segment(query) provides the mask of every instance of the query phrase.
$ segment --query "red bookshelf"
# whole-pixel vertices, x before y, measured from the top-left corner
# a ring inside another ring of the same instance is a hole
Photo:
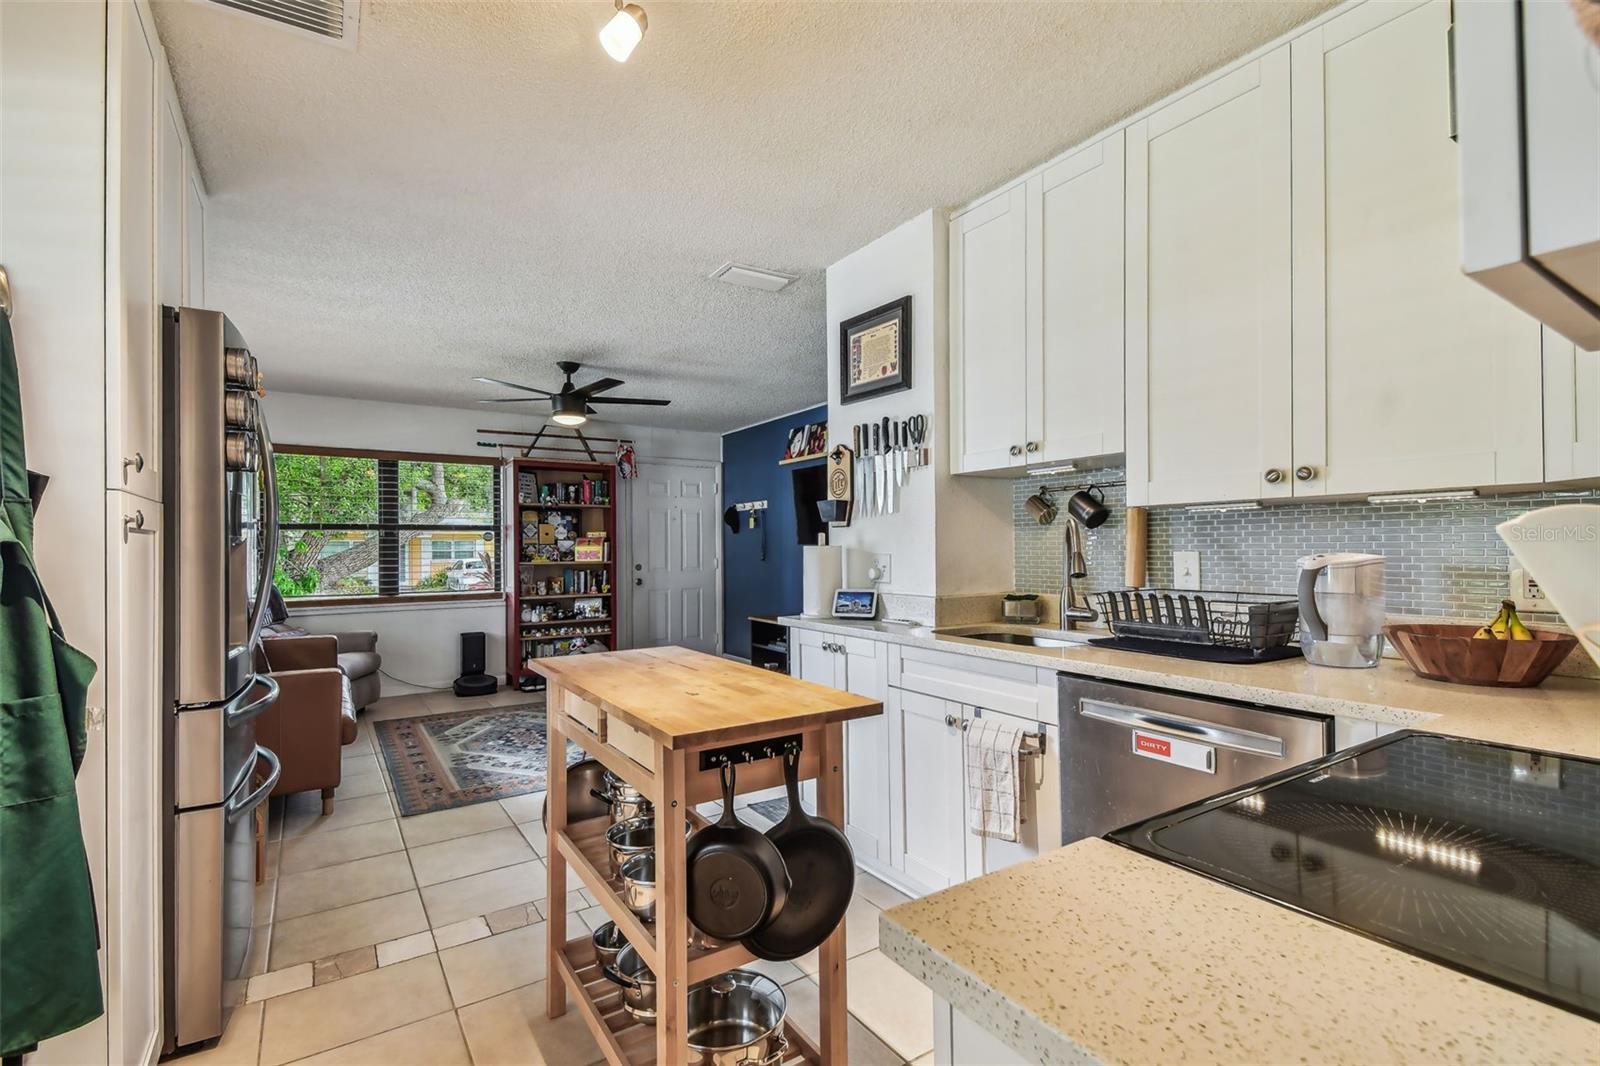
[[[616,471],[610,464],[515,458],[507,466],[508,484],[502,497],[511,501],[505,543],[512,548],[506,560],[507,672],[512,685],[532,691],[543,688],[543,678],[525,667],[530,659],[575,653],[588,646],[616,649]],[[602,533],[604,556],[601,561],[577,561],[577,546],[590,533]]]

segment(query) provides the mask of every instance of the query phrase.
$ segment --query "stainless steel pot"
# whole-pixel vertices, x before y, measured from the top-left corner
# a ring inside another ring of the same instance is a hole
[[[606,966],[601,969],[606,978],[621,987],[623,1007],[629,1015],[639,1021],[654,1024],[656,1017],[656,982],[654,976],[631,944],[620,949],[613,966]]]
[[[614,922],[607,921],[594,930],[592,938],[597,960],[603,968],[614,966],[616,958],[622,949],[629,943]]]
[[[630,910],[642,920],[649,922],[654,920],[656,897],[655,857],[652,851],[630,857],[623,865],[621,871],[622,888],[620,895]]]
[[[719,1066],[776,1066],[790,1050],[782,1031],[786,1013],[786,997],[781,987],[772,979],[751,970],[733,970],[692,988],[688,994],[687,1042],[689,1063]]]
[[[638,818],[649,817],[653,814],[653,806],[647,798],[632,785],[608,769],[603,775],[602,791],[610,804],[612,823],[616,824]]]
[[[640,854],[654,854],[654,823],[652,817],[634,819],[615,824],[605,833],[610,853],[610,865],[613,875],[620,873],[627,860]]]

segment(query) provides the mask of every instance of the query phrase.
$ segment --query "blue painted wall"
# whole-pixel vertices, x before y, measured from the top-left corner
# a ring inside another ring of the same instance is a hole
[[[801,549],[797,540],[791,481],[791,466],[779,466],[791,430],[798,426],[827,419],[826,405],[723,435],[724,506],[764,499],[770,504],[760,519],[765,525],[767,545],[766,561],[760,560],[761,529],[751,529],[744,520],[737,535],[722,524],[724,571],[724,648],[727,653],[748,658],[750,652],[749,615],[795,613],[801,609]]]

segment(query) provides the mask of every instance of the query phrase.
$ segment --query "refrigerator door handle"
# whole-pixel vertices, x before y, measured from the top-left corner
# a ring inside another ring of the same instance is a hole
[[[1078,712],[1081,716],[1117,725],[1165,732],[1189,739],[1199,740],[1246,753],[1277,758],[1285,757],[1285,745],[1282,738],[1245,730],[1239,730],[1180,716],[1168,716],[1094,699],[1080,699]]]
[[[246,647],[252,649],[257,645],[266,615],[267,601],[276,562],[279,534],[279,509],[276,491],[274,452],[265,418],[257,411],[255,432],[265,484],[265,512],[263,518],[264,550],[253,616],[250,621],[249,636]]]
[[[279,694],[279,683],[268,674],[257,674],[253,679],[250,687],[257,685],[264,686],[266,690],[261,696],[247,702],[241,702],[227,708],[224,717],[225,727],[230,728],[256,717],[263,713],[274,704]]]
[[[281,777],[281,764],[276,754],[269,749],[258,745],[255,754],[269,763],[269,771],[266,779],[256,788],[244,796],[231,800],[225,805],[224,812],[228,822],[234,822],[249,813],[266,800]]]

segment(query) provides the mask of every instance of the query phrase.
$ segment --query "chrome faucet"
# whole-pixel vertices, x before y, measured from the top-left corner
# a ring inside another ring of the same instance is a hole
[[[1063,582],[1060,595],[1060,630],[1071,631],[1075,621],[1094,621],[1099,617],[1095,609],[1077,603],[1077,596],[1073,580],[1086,578],[1086,563],[1080,548],[1082,533],[1077,530],[1078,523],[1071,516],[1065,516],[1063,552]]]

